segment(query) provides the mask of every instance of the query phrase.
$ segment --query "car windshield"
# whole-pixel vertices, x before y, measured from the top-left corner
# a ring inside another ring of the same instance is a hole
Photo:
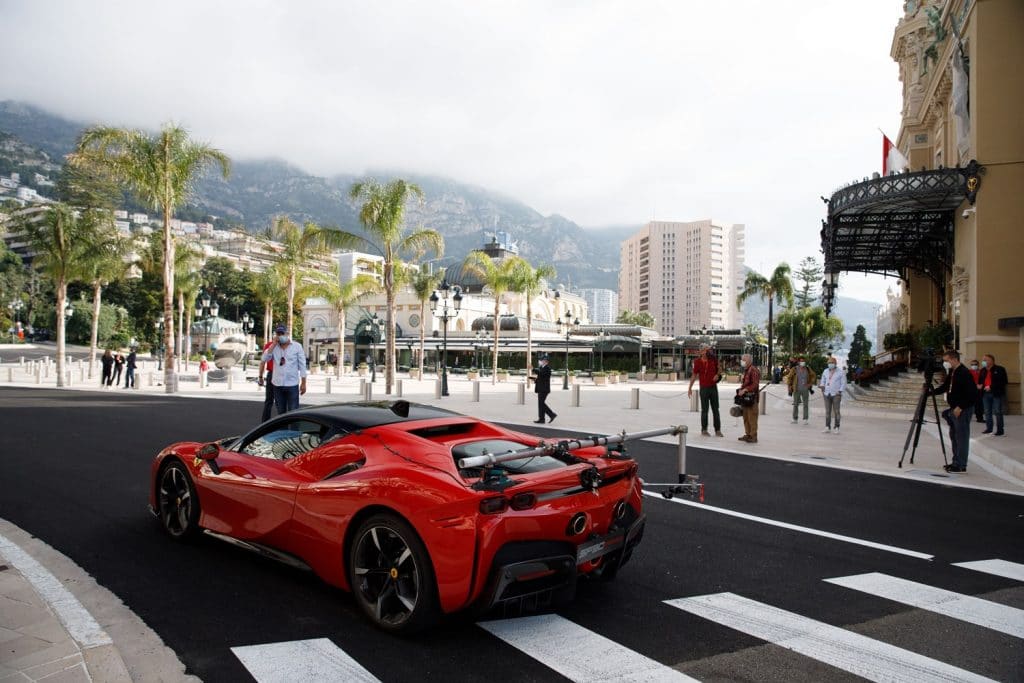
[[[482,455],[486,453],[494,455],[499,455],[514,451],[526,450],[533,447],[517,442],[500,439],[491,439],[460,444],[452,448],[452,453],[457,461],[462,458]],[[552,457],[543,455],[523,458],[503,462],[493,466],[513,473],[530,473],[564,467],[564,463]],[[466,471],[475,473],[484,468],[472,468]]]

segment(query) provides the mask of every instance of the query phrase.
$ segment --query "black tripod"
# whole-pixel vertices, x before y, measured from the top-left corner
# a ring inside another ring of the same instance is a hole
[[[914,464],[914,458],[920,437],[922,425],[927,422],[925,415],[928,396],[931,396],[935,417],[935,421],[938,427],[940,443],[945,464],[948,464],[939,412],[935,395],[931,393],[931,381],[927,381],[923,388],[917,404],[911,426],[906,439],[902,455],[897,466],[901,469],[908,449],[913,439],[913,447],[911,451],[910,464]]]

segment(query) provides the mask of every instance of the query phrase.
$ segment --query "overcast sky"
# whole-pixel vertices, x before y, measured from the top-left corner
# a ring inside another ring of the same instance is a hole
[[[318,175],[386,168],[440,174],[491,189],[588,226],[709,218],[747,225],[747,265],[766,273],[784,259],[794,266],[806,255],[821,257],[819,231],[826,207],[818,197],[881,169],[880,126],[894,139],[900,122],[901,86],[888,50],[903,4],[897,0],[718,1],[583,1],[277,2],[0,0],[4,29],[0,49],[0,99],[24,100],[73,119],[152,128],[172,119],[236,158],[280,157]],[[889,280],[848,273],[838,294],[881,301]]]

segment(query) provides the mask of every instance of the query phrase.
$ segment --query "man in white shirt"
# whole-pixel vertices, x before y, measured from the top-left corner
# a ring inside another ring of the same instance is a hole
[[[299,396],[305,393],[307,372],[305,355],[300,345],[293,343],[284,325],[279,325],[275,328],[276,342],[264,352],[262,358],[264,362],[273,361],[273,373],[271,379],[273,386],[274,399],[279,415],[299,407]]]
[[[824,399],[826,416],[826,427],[823,432],[840,434],[840,408],[842,395],[846,387],[846,377],[844,372],[838,368],[836,358],[830,356],[827,368],[823,371],[820,382]],[[835,427],[833,432],[832,425],[832,416],[833,410],[835,415]]]

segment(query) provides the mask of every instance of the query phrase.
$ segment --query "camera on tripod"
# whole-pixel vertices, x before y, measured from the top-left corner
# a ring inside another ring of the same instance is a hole
[[[936,372],[940,371],[944,372],[941,356],[937,356],[933,348],[925,348],[919,359],[916,367],[917,371],[924,374],[926,383],[932,384]]]
[[[924,384],[921,390],[905,443],[902,455],[898,463],[898,467],[902,468],[905,456],[912,443],[910,463],[914,464],[914,458],[919,442],[922,425],[928,421],[925,417],[927,403],[930,396],[935,416],[935,423],[939,428],[939,439],[944,461],[946,461],[946,451],[942,433],[938,407],[934,392],[934,374],[939,371],[946,373],[941,356],[936,356],[934,348],[925,348],[920,356],[916,367],[917,371],[924,374]]]

